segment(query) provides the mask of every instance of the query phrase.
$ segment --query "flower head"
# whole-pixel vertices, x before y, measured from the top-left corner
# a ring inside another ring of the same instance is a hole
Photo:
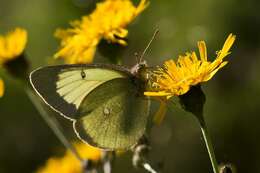
[[[19,57],[23,52],[25,48],[27,41],[27,31],[21,28],[17,28],[13,31],[8,33],[7,35],[3,36],[0,35],[0,65],[1,65],[9,61]]]
[[[0,79],[0,97],[2,97],[4,93],[4,83],[2,79]]]
[[[71,22],[71,28],[67,29],[56,29],[55,36],[61,40],[61,47],[59,51],[54,55],[55,59],[61,57],[65,59],[67,63],[73,64],[76,63],[91,63],[93,59],[97,46],[101,39],[105,39],[109,42],[116,43],[123,45],[126,45],[124,38],[126,38],[129,32],[125,28],[132,20],[146,8],[148,4],[146,0],[142,0],[136,8],[130,0],[106,0],[103,2],[98,3],[95,10],[91,14],[87,16],[83,16],[81,20],[78,20]]]
[[[82,167],[82,163],[69,151],[68,150],[62,158],[55,157],[48,159],[46,165],[38,170],[37,173],[59,173],[57,172],[64,173],[79,173],[83,172]],[[83,159],[87,159],[92,161],[95,163],[99,162],[101,160],[102,152],[100,149],[87,145],[83,143],[76,143],[75,146],[76,150],[78,151],[80,155]]]
[[[162,121],[166,112],[166,104],[167,100],[173,96],[180,96],[185,94],[189,91],[192,86],[196,86],[200,83],[205,82],[211,79],[215,75],[218,70],[227,64],[227,61],[222,60],[230,53],[229,51],[235,40],[235,35],[230,34],[226,40],[222,49],[219,52],[218,50],[216,59],[212,62],[208,61],[207,54],[207,50],[206,45],[204,41],[199,41],[198,45],[200,57],[199,59],[195,52],[188,52],[183,56],[179,56],[177,62],[172,61],[174,60],[169,60],[164,63],[164,67],[160,67],[153,72],[151,80],[151,90],[144,92],[144,95],[154,97],[160,100],[160,107],[154,117],[154,123],[159,125]]]
[[[189,91],[190,87],[209,80],[215,75],[218,70],[227,64],[227,61],[222,60],[230,53],[229,51],[235,40],[235,35],[230,34],[226,40],[222,49],[219,52],[218,50],[216,59],[212,62],[208,61],[206,45],[204,41],[199,41],[198,45],[200,57],[199,59],[195,52],[187,53],[183,56],[179,56],[179,57],[176,63],[172,60],[165,61],[163,68],[159,68],[154,72],[152,82],[153,87],[153,91],[143,93],[148,96],[164,96],[168,98],[175,96],[183,95]]]

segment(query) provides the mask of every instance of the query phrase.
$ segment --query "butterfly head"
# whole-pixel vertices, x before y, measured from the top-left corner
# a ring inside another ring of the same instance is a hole
[[[146,62],[147,61],[144,61],[140,62],[133,66],[130,70],[131,72],[134,76],[142,81],[146,82],[147,80],[148,82],[149,76],[149,68]]]
[[[142,71],[148,67],[146,61],[145,60],[140,62],[139,62],[130,69],[131,73],[136,76],[142,72],[140,71]]]

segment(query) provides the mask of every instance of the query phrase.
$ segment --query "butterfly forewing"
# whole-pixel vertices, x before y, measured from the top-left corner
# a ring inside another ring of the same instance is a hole
[[[137,86],[130,78],[117,78],[105,83],[104,83],[96,88],[85,98],[80,106],[79,111],[80,118],[74,123],[74,128],[79,137],[90,144],[94,146],[106,149],[127,149],[136,144],[138,140],[144,133],[146,126],[149,113],[149,101],[138,91]]]
[[[44,67],[36,70],[31,73],[30,78],[32,84],[34,88],[47,104],[51,106],[55,110],[60,113],[67,118],[72,119],[76,119],[76,114],[79,107],[83,99],[95,88],[103,83],[112,79],[119,78],[125,78],[128,76],[127,72],[113,70],[112,68],[95,65],[64,65],[60,66],[54,66]]]

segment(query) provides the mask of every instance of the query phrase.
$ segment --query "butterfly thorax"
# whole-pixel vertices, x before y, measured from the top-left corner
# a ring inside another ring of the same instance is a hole
[[[140,90],[142,94],[144,90],[145,91],[148,86],[148,83],[150,74],[149,69],[145,61],[142,62],[137,64],[133,66],[130,70],[131,74],[135,77],[135,82],[138,86],[139,88],[139,92]]]

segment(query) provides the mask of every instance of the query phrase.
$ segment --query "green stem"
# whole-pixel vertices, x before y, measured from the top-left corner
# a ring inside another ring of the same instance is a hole
[[[49,115],[48,115],[47,111],[43,108],[42,104],[40,103],[38,98],[36,96],[32,91],[33,90],[27,89],[26,92],[29,98],[35,107],[38,111],[41,116],[47,124],[64,146],[72,152],[77,159],[83,163],[84,160],[81,158],[79,154],[73,146],[64,135],[63,131],[58,122],[55,118]]]
[[[203,136],[204,141],[206,145],[207,149],[210,159],[214,173],[219,173],[218,165],[214,152],[213,146],[211,141],[210,138],[206,124],[204,120],[203,116],[202,116],[199,121],[200,123],[201,129]]]

